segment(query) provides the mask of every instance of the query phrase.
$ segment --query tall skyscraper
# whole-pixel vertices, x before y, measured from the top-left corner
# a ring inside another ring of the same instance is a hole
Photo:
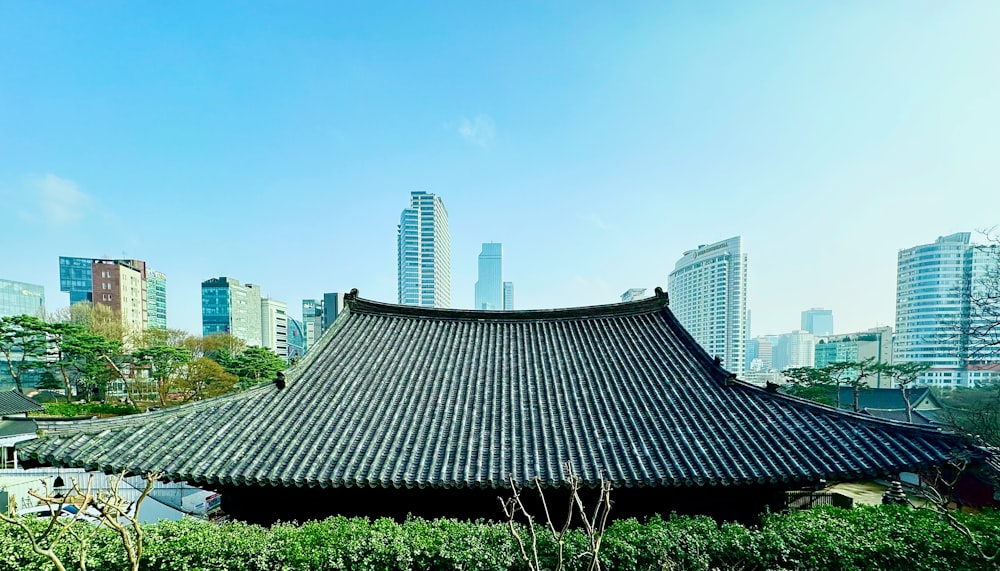
[[[514,284],[510,281],[505,281],[503,284],[503,309],[506,311],[512,311],[514,308]]]
[[[834,331],[833,324],[833,314],[832,310],[820,308],[812,308],[801,313],[801,330],[807,331],[816,336],[823,336],[832,335]]]
[[[8,317],[22,315],[27,315],[41,319],[45,317],[45,311],[44,290],[43,286],[20,282],[0,279],[0,317]]]
[[[163,330],[167,330],[166,305],[166,276],[161,272],[149,270],[147,273],[147,294],[148,316],[148,324],[149,328]]]
[[[434,194],[415,190],[411,195],[411,206],[402,211],[398,228],[398,300],[400,304],[447,308],[451,306],[450,261],[450,236],[448,228],[448,214],[442,200]]]
[[[920,245],[899,251],[897,262],[896,335],[893,347],[893,362],[926,362],[931,368],[920,375],[918,382],[931,385],[968,387],[1000,377],[995,369],[1000,360],[997,350],[977,351],[977,339],[969,335],[968,326],[973,317],[972,297],[977,288],[982,287],[982,280],[1000,259],[1000,245],[986,246],[971,244],[971,233],[964,232],[941,237],[931,244]]]
[[[475,297],[474,308],[478,310],[499,310],[504,309],[502,271],[502,243],[483,243],[481,252],[478,257],[478,280],[475,285]]]
[[[261,346],[270,349],[281,358],[288,360],[288,327],[287,304],[280,301],[268,298],[261,298],[260,304],[261,340]]]
[[[219,277],[202,282],[202,309],[203,335],[224,332],[243,340],[249,346],[262,346],[261,310],[261,292],[259,286],[251,284],[241,285],[239,281],[228,277]]]
[[[743,251],[741,237],[737,236],[714,244],[702,245],[685,253],[668,277],[668,288],[671,304],[671,309],[681,323],[710,355],[722,357],[725,369],[734,372],[740,372],[744,369],[747,309],[746,303],[747,257]]]
[[[323,332],[323,315],[324,305],[322,299],[304,299],[302,302],[304,345],[306,351],[312,348]]]

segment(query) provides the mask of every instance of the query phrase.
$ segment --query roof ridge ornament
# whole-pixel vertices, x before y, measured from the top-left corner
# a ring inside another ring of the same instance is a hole
[[[656,299],[657,298],[661,298],[665,300],[668,307],[669,305],[669,295],[662,287],[658,286],[654,289]]]
[[[283,372],[279,371],[276,375],[275,379],[273,381],[276,387],[279,391],[283,389],[286,385],[285,376]]]
[[[359,292],[358,288],[352,288],[349,292],[344,294],[344,299],[345,303],[348,301],[353,301],[359,299]]]

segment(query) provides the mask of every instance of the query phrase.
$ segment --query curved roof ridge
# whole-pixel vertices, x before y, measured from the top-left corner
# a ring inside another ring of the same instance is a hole
[[[522,482],[537,478],[546,487],[566,485],[561,463],[571,458],[585,487],[605,478],[619,487],[721,485],[854,479],[944,463],[956,449],[968,448],[956,435],[850,413],[774,393],[739,381],[701,347],[668,308],[666,294],[630,303],[555,310],[496,312],[407,307],[359,299],[356,290],[347,295],[347,309],[280,390],[270,382],[245,392],[146,415],[59,425],[47,436],[18,446],[24,462],[164,472],[169,479],[226,485],[267,485],[321,487],[503,487],[509,475]]]
[[[541,319],[550,320],[608,317],[618,317],[657,312],[669,306],[668,294],[657,286],[655,296],[635,301],[565,308],[506,310],[488,310],[437,308],[396,304],[360,298],[357,288],[345,295],[345,305],[356,313],[364,313],[447,320],[515,321],[524,320],[536,321]]]

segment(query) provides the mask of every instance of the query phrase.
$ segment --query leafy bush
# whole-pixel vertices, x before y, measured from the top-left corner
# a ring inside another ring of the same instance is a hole
[[[83,416],[118,416],[135,414],[140,411],[134,406],[127,404],[93,403],[44,403],[45,414],[56,416],[64,416],[68,417]]]
[[[601,550],[602,564],[607,569],[695,571],[717,569],[769,570],[818,569],[849,570],[875,569],[915,571],[945,569],[960,571],[989,568],[968,540],[931,512],[898,507],[880,506],[845,510],[832,508],[768,515],[758,528],[729,523],[720,524],[705,516],[618,520],[607,528]],[[517,545],[504,523],[409,519],[401,524],[388,519],[332,517],[322,521],[278,524],[268,528],[236,522],[216,524],[192,519],[146,525],[142,569],[150,571],[221,571],[392,570],[473,570],[494,571],[526,569]],[[46,570],[52,568],[46,560],[31,553],[26,541],[13,526],[0,525],[0,569]],[[105,529],[89,540],[87,568],[113,571],[127,566],[119,539]],[[990,551],[1000,548],[1000,514],[986,513],[978,515],[957,514]],[[567,571],[587,569],[587,539],[580,530],[571,530],[565,539],[564,560]],[[546,530],[537,529],[539,555],[547,568],[555,568],[557,548]],[[80,546],[68,543],[57,546],[63,560],[73,568]],[[522,537],[529,537],[528,529],[521,528]]]

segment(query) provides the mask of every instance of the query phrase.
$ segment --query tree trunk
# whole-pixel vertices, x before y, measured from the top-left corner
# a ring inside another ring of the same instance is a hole
[[[17,374],[14,369],[9,353],[7,356],[8,366],[9,372],[15,383],[17,391],[23,394],[23,386],[22,386],[20,370],[22,370],[23,366],[23,362],[24,358],[22,353],[22,366],[19,366]]]
[[[167,378],[159,378],[157,381],[157,390],[159,401],[161,407],[166,407],[166,394],[169,388],[167,385]]]
[[[60,371],[62,375],[64,383],[64,387],[66,392],[66,402],[71,404],[72,400],[72,395],[71,384],[66,370],[65,365],[60,365]]]
[[[912,411],[912,407],[909,398],[908,399],[907,385],[901,384],[900,388],[905,405],[906,408],[907,420],[910,424],[913,422]]]

